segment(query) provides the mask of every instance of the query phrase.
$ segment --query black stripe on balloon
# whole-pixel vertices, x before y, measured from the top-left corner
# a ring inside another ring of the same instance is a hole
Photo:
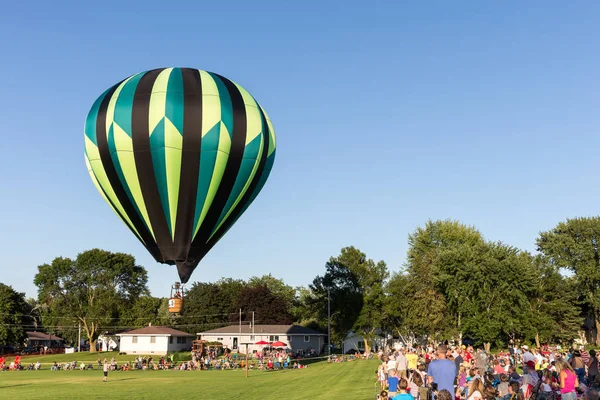
[[[206,245],[213,231],[226,204],[239,172],[244,152],[247,132],[247,119],[243,97],[234,83],[227,79],[217,74],[213,74],[214,77],[221,80],[225,86],[231,99],[233,119],[233,129],[231,141],[231,147],[229,155],[221,181],[214,198],[200,229],[193,242],[190,251],[190,258],[197,260],[201,259],[209,250]]]
[[[202,130],[202,88],[200,74],[198,70],[187,68],[181,68],[184,95],[183,135],[181,169],[174,244],[176,251],[176,261],[187,261],[193,233],[197,194],[201,152]]]
[[[122,207],[126,214],[144,242],[146,247],[151,254],[158,255],[154,240],[128,196],[119,178],[112,160],[108,144],[106,125],[107,109],[112,96],[117,88],[122,82],[112,87],[100,104],[96,121],[96,136],[100,158],[110,184]]]
[[[261,117],[263,127],[263,150],[260,155],[259,165],[255,174],[247,190],[242,197],[240,201],[223,224],[211,239],[207,245],[207,252],[211,249],[230,228],[240,216],[258,185],[263,174],[268,156],[270,131],[264,114],[261,108],[257,104]]]
[[[150,145],[149,106],[153,86],[158,76],[164,69],[162,68],[149,71],[141,78],[136,88],[132,109],[132,137],[136,168],[141,190],[158,248],[161,255],[156,261],[163,262],[174,261],[171,237],[166,218],[161,202],[154,170]]]

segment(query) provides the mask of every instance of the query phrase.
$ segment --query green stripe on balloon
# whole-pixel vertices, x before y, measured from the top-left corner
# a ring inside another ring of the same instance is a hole
[[[196,228],[200,222],[200,219],[210,184],[216,162],[219,142],[220,130],[220,121],[208,131],[202,139],[197,193],[194,220],[194,237],[196,232]]]
[[[124,86],[121,90],[117,99],[114,112],[114,120],[125,132],[130,137],[132,137],[131,116],[135,91],[139,82],[139,81],[144,74],[140,73],[132,77]]]
[[[150,146],[152,158],[152,164],[162,207],[169,230],[171,231],[170,215],[167,184],[166,171],[165,137],[165,123],[164,118],[159,122],[150,136]]]
[[[219,77],[212,73],[209,73],[215,82],[219,93],[219,97],[221,105],[221,120],[225,126],[231,138],[233,131],[233,111],[232,102],[228,91],[225,85]]]
[[[225,221],[236,204],[237,200],[244,194],[243,191],[247,186],[253,177],[253,173],[256,173],[256,166],[260,159],[259,152],[261,148],[261,144],[264,140],[263,134],[258,134],[250,143],[246,145],[244,152],[244,156],[234,185],[232,189],[227,202],[212,233],[213,235]]]
[[[120,84],[115,85],[107,90],[100,96],[97,99],[92,106],[87,116],[84,131],[85,134],[92,142],[97,148],[98,144],[97,139],[96,124],[98,113],[100,107],[102,102],[106,96],[112,89]]]

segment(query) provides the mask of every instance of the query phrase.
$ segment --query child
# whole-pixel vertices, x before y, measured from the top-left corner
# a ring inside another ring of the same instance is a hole
[[[396,395],[398,388],[399,381],[397,376],[395,370],[391,369],[393,370],[389,370],[388,385],[388,398],[392,398]]]
[[[398,387],[398,391],[399,393],[393,397],[393,400],[414,400],[414,397],[409,393],[408,392],[408,381],[404,378],[399,381]]]
[[[377,375],[378,381],[380,382],[381,390],[384,391],[387,379],[384,366],[380,364],[378,368]],[[386,395],[387,397],[387,392]]]
[[[509,379],[507,374],[501,374],[500,377],[500,382],[497,387],[499,393],[499,397],[503,397],[509,394],[509,382],[508,384]]]

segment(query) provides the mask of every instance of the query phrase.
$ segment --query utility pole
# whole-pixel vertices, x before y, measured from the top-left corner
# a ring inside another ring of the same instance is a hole
[[[254,321],[254,317],[255,313],[256,312],[252,311],[252,336],[254,337],[255,332]]]
[[[331,355],[331,336],[330,338],[331,333],[331,329],[330,312],[330,287],[327,288],[328,296],[328,355]]]
[[[81,322],[79,322],[78,333],[78,351],[80,354],[81,350]]]
[[[241,336],[241,330],[242,330],[241,326],[242,326],[241,322],[242,314],[242,310],[240,307],[239,312],[239,333]]]

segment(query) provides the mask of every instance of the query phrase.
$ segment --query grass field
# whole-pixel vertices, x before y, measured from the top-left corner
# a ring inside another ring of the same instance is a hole
[[[334,399],[375,399],[375,371],[377,367],[377,360],[365,360],[337,364],[315,363],[304,369],[273,371],[250,371],[247,379],[243,370],[220,371],[131,371],[127,372],[111,371],[107,383],[102,382],[102,372],[98,370],[75,371],[49,371],[48,368],[40,371],[22,371],[0,372],[0,398],[47,399],[136,399],[179,398],[198,399]]]
[[[109,361],[114,357],[117,362],[134,361],[137,355],[119,355],[118,352],[98,352],[94,353],[84,352],[79,353],[48,355],[40,355],[22,356],[21,363],[26,366],[30,363],[34,363],[38,361],[43,364],[51,364],[55,361],[58,363],[62,363],[75,361],[89,363],[96,365],[97,359],[103,360],[106,357]],[[177,353],[176,360],[183,361],[191,359],[191,353],[188,352]],[[15,359],[11,356],[6,358],[6,363],[8,364]],[[156,355],[152,357],[156,360],[160,359],[160,355]],[[142,355],[147,357],[149,355]]]

